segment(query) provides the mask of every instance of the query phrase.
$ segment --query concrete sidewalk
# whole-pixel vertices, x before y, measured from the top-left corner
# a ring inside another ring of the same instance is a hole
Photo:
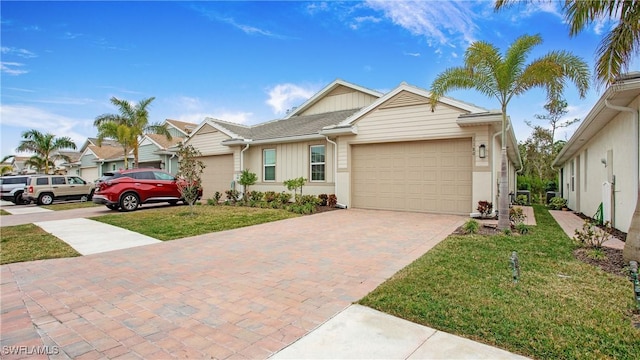
[[[585,221],[577,215],[570,211],[550,210],[549,212],[552,216],[565,232],[569,238],[574,238],[576,230],[581,230]],[[624,242],[616,238],[617,237],[610,236],[610,239],[603,243],[603,247],[604,246],[616,249],[624,249]]]
[[[361,305],[351,305],[315,330],[274,355],[270,359],[433,359],[528,359],[513,353],[407,321]]]
[[[34,224],[67,243],[82,255],[95,254],[110,251],[130,248],[145,245],[160,243],[161,241],[148,236],[111,225],[105,224],[97,221],[81,218],[72,219],[36,222]]]

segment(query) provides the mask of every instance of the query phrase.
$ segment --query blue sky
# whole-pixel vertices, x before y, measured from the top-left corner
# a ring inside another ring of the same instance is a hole
[[[581,57],[593,68],[595,48],[612,21],[603,20],[570,39],[557,2],[518,6],[496,13],[492,1],[467,1],[461,2],[427,1],[408,2],[392,1],[258,2],[208,1],[186,2],[68,2],[1,1],[1,155],[14,154],[22,132],[31,129],[71,137],[80,147],[86,138],[96,136],[93,120],[101,114],[117,112],[108,100],[113,96],[137,102],[144,98],[157,97],[150,107],[151,122],[161,122],[167,118],[198,123],[208,116],[245,124],[254,124],[282,117],[289,108],[298,105],[337,78],[380,91],[389,91],[404,82],[428,89],[436,75],[449,67],[461,65],[464,51],[472,41],[481,40],[491,42],[504,51],[514,39],[524,34],[540,34],[545,41],[531,53],[530,61],[552,50],[568,50]],[[511,101],[509,111],[518,138],[521,142],[531,133],[523,120],[534,120],[534,114],[544,114],[545,93],[535,90]],[[603,90],[593,86],[586,99],[579,99],[573,86],[569,86],[566,95],[570,111],[566,118],[584,118]],[[455,91],[450,96],[489,109],[499,108],[498,103],[473,91]],[[563,139],[572,133],[573,127],[557,136]],[[635,59],[630,69],[638,70],[639,60]]]

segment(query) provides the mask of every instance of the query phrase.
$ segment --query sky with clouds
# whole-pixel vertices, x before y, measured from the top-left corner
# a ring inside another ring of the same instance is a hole
[[[209,117],[245,124],[254,124],[283,117],[288,109],[300,104],[337,78],[385,93],[404,82],[427,89],[435,77],[445,69],[462,64],[465,49],[474,41],[488,41],[504,51],[520,35],[539,33],[545,41],[529,55],[532,60],[552,50],[568,50],[581,57],[593,68],[595,50],[603,35],[614,23],[605,18],[575,37],[570,38],[557,1],[520,5],[495,13],[492,1],[374,1],[274,2],[270,1],[122,2],[59,2],[1,1],[0,15],[2,39],[0,58],[1,82],[0,111],[1,141],[0,156],[14,154],[22,132],[31,129],[71,137],[79,147],[89,137],[96,136],[93,120],[101,114],[117,112],[108,100],[113,97],[135,101],[155,96],[150,108],[151,123],[161,122],[167,118],[198,123]],[[519,140],[524,141],[531,132],[524,122],[544,113],[545,96],[542,91],[534,90],[511,102],[509,110]],[[593,87],[582,100],[570,85],[565,95],[569,105],[568,118],[584,118],[604,89]],[[471,91],[455,91],[448,96],[489,109],[499,108],[498,102]],[[558,138],[568,138],[575,127],[559,133]],[[639,60],[635,59],[630,69],[638,71]]]

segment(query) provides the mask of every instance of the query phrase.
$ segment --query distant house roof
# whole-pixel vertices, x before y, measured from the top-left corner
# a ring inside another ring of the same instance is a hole
[[[96,138],[87,138],[87,139],[81,148],[79,152],[82,153],[86,150],[87,147],[91,145],[96,146],[98,145],[98,139]],[[114,140],[108,139],[103,139],[101,145],[106,146],[119,146],[118,142]]]
[[[222,128],[227,130],[227,134],[234,134],[231,139],[225,141],[227,142],[239,141],[246,142],[267,142],[271,140],[276,141],[282,141],[291,138],[314,135],[321,137],[320,133],[324,127],[335,125],[345,120],[360,109],[352,109],[319,114],[300,116],[295,116],[288,118],[271,121],[252,126],[246,126],[227,122],[215,119],[208,118],[207,122],[215,124],[217,128]]]
[[[182,137],[175,137],[175,136],[170,140],[167,139],[164,135],[154,134],[146,134],[145,136],[150,140],[155,143],[158,147],[165,150],[171,147],[176,145],[182,141],[185,139]]]
[[[88,147],[95,155],[98,159],[103,160],[116,158],[120,157],[121,159],[123,156],[123,148],[114,146],[101,146],[89,145]]]
[[[165,122],[170,125],[182,132],[186,135],[188,135],[199,125],[193,123],[176,120],[170,119],[166,119]]]

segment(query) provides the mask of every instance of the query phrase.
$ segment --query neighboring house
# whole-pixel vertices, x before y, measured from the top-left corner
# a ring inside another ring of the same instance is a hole
[[[77,175],[88,181],[94,181],[100,177],[104,172],[118,169],[124,167],[123,149],[115,140],[104,139],[99,147],[97,138],[88,138],[80,149],[80,157],[77,161],[69,165],[68,173]],[[132,154],[127,157],[132,160]]]
[[[638,160],[639,156],[638,127],[638,113],[640,109],[640,72],[634,72],[622,77],[605,91],[551,165],[559,169],[559,178],[561,190],[561,196],[567,200],[568,208],[594,218],[602,205],[603,220],[611,222],[614,227],[624,232],[628,232],[638,196]]]
[[[164,123],[172,137],[169,141],[165,136],[154,134],[146,134],[141,140],[139,144],[139,167],[149,167],[163,169],[175,175],[178,170],[178,159],[176,155],[177,145],[189,136],[193,130],[197,127],[197,124],[170,119],[166,119]]]
[[[204,198],[210,198],[215,191],[223,192],[231,187],[243,168],[258,174],[258,181],[250,190],[285,192],[283,181],[298,177],[309,179],[303,188],[305,194],[336,194],[340,204],[359,208],[466,214],[475,212],[478,201],[487,200],[496,203],[500,167],[501,113],[490,111],[443,96],[433,113],[429,104],[429,92],[404,83],[385,94],[337,79],[282,119],[251,126],[245,126],[208,118],[195,129],[187,141],[203,154],[202,160],[207,166],[203,175]],[[515,187],[515,172],[522,166],[513,129],[508,128],[509,182],[511,192]]]
[[[26,163],[30,158],[30,156],[16,156],[12,158],[13,164],[14,173],[19,174],[33,174],[37,173],[37,169],[34,167],[29,165],[25,165],[25,161]]]
[[[75,172],[78,170],[76,165],[80,159],[81,153],[77,151],[62,151],[57,151],[51,156],[54,158],[53,167],[53,172],[56,174],[60,174],[64,175],[68,174],[73,175],[79,175]],[[62,158],[57,157],[57,155],[63,155],[68,157],[68,161]]]

